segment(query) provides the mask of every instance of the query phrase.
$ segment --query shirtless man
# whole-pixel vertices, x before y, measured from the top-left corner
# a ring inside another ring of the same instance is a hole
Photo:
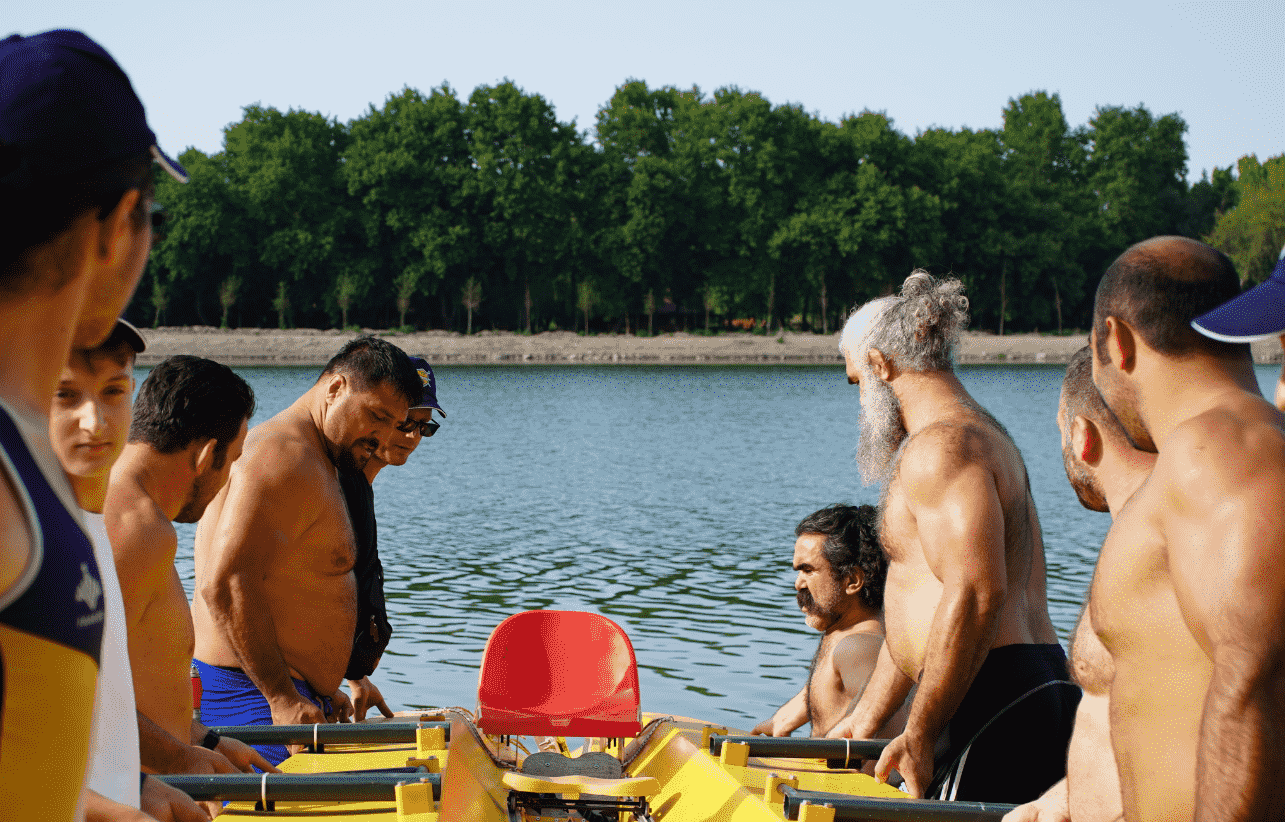
[[[874,669],[883,643],[883,588],[887,564],[876,534],[877,511],[871,506],[834,505],[809,515],[797,526],[793,560],[797,601],[809,627],[822,633],[807,682],[801,691],[768,719],[755,726],[751,733],[785,737],[808,722],[813,736],[822,736],[843,717],[860,694]],[[905,720],[902,712],[899,725],[895,717],[890,728],[881,729],[881,737],[900,732]]]
[[[418,403],[409,409],[406,420],[398,425],[388,441],[371,456],[361,471],[340,471],[339,480],[347,507],[356,545],[355,577],[357,589],[357,619],[352,652],[344,675],[352,695],[354,721],[363,721],[368,710],[377,707],[387,718],[394,715],[369,676],[376,668],[393,630],[387,618],[383,588],[383,567],[378,555],[377,532],[372,484],[383,467],[404,465],[424,437],[432,437],[441,425],[431,419],[434,410],[445,416],[436,398],[434,373],[429,363],[421,358],[411,356],[410,360],[422,382],[422,394]]]
[[[226,366],[199,357],[175,356],[156,365],[142,385],[134,410],[127,444],[113,471],[104,506],[105,521],[123,590],[144,768],[158,773],[216,773],[267,765],[252,748],[234,739],[222,739],[194,720],[190,674],[193,639],[189,604],[175,565],[177,534],[172,522],[195,522],[226,480],[231,464],[240,453],[255,400],[249,386]]]
[[[106,51],[80,32],[58,31],[27,37],[13,35],[0,42],[0,196],[7,206],[0,227],[0,414],[0,620],[0,812],[56,822],[82,818],[93,708],[104,625],[103,589],[90,538],[83,530],[75,497],[49,442],[49,413],[61,374],[73,349],[93,349],[108,338],[143,273],[151,241],[149,208],[154,191],[153,158],[181,181],[187,176],[161,153],[127,77]],[[141,811],[94,793],[108,819],[140,818]]]
[[[887,746],[875,770],[881,779],[897,768],[911,794],[924,797],[930,786],[951,798],[1020,803],[1036,798],[1065,774],[1065,753],[1079,692],[1067,679],[1066,659],[1047,613],[1044,556],[1039,524],[1021,455],[1003,428],[969,396],[953,371],[954,350],[968,314],[961,283],[914,272],[897,295],[874,300],[856,311],[845,326],[842,344],[851,383],[861,385],[861,433],[857,457],[864,481],[884,483],[880,537],[889,560],[885,597],[886,643],[874,676],[852,714],[831,731],[830,736],[870,737],[894,713],[916,681],[918,685],[904,732]]]
[[[1005,817],[1005,822],[1110,822],[1121,816],[1120,784],[1109,733],[1109,693],[1114,672],[1113,663],[1094,632],[1087,600],[1071,645],[1071,672],[1083,690],[1067,755],[1067,776],[1037,800],[1019,807]],[[1105,406],[1092,379],[1091,349],[1085,346],[1072,357],[1063,382],[1058,412],[1066,474],[1079,500],[1090,511],[1119,512],[1144,481],[1155,463],[1155,455],[1133,448],[1119,423]]]
[[[1237,294],[1240,280],[1228,258],[1206,245],[1180,237],[1157,237],[1129,248],[1106,271],[1097,290],[1092,337],[1094,379],[1106,403],[1137,447],[1159,453],[1153,472],[1115,519],[1102,549],[1090,594],[1092,624],[1116,668],[1109,695],[1111,728],[1126,819],[1279,819],[1285,816],[1285,691],[1283,626],[1285,619],[1285,520],[1279,513],[1285,494],[1285,419],[1260,393],[1247,346],[1210,340],[1191,329],[1191,320]]]
[[[232,724],[310,724],[337,720],[326,706],[338,692],[352,649],[356,615],[353,537],[336,471],[359,470],[392,435],[421,395],[421,382],[404,352],[384,340],[363,336],[345,345],[324,369],[316,384],[291,406],[253,430],[225,488],[210,505],[198,527],[195,544],[196,594],[193,605],[196,633],[195,663],[203,682],[202,714],[205,721]],[[287,755],[283,746],[258,746],[267,759],[277,765]]]

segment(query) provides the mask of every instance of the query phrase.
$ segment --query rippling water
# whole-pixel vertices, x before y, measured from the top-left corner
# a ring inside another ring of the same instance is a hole
[[[405,467],[384,469],[374,486],[393,640],[373,678],[394,708],[474,705],[481,651],[492,628],[507,615],[528,608],[595,610],[622,624],[636,647],[645,709],[694,716],[743,728],[767,716],[800,689],[818,637],[804,625],[794,601],[790,564],[795,524],[829,502],[876,503],[875,490],[862,488],[854,461],[858,396],[838,367],[444,367],[438,370],[439,398],[449,414],[439,434],[423,443]],[[1064,641],[1073,627],[1109,519],[1080,507],[1063,473],[1055,416],[1063,366],[961,366],[960,377],[971,393],[1007,427],[1025,456],[1046,544],[1051,615]],[[318,369],[240,368],[259,398],[256,424],[286,407],[314,382]],[[193,526],[180,526],[179,570],[191,594]],[[1258,370],[1260,382],[1269,389],[1277,372],[1268,366]]]

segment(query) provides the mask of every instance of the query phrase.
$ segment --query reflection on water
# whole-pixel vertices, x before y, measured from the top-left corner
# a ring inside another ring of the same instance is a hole
[[[854,460],[858,391],[846,384],[841,367],[444,367],[438,371],[438,394],[449,415],[437,436],[424,442],[405,467],[385,469],[374,484],[389,611],[396,632],[374,680],[394,707],[474,706],[478,665],[487,635],[502,618],[524,608],[595,610],[622,624],[636,646],[645,708],[745,727],[769,715],[800,688],[818,636],[804,625],[794,601],[790,564],[794,526],[807,514],[831,502],[877,502],[875,491],[861,487]],[[1008,428],[1026,459],[1046,543],[1051,615],[1064,641],[1073,626],[1109,519],[1080,507],[1064,476],[1055,417],[1062,366],[964,366],[959,373],[969,391]],[[282,410],[312,384],[318,369],[240,369],[258,395],[257,423]],[[180,526],[179,570],[191,594],[193,526]],[[1275,370],[1259,368],[1260,382],[1271,385]]]

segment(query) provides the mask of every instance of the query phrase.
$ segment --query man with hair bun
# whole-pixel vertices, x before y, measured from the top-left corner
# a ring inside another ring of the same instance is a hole
[[[1039,524],[1022,456],[1004,428],[970,396],[952,369],[958,338],[968,319],[962,283],[916,271],[905,282],[900,293],[863,304],[847,321],[841,341],[850,383],[861,387],[860,436],[857,457],[864,482],[883,486],[880,536],[889,561],[885,598],[886,643],[872,680],[850,716],[829,732],[831,736],[871,737],[918,684],[904,732],[889,743],[875,768],[882,780],[897,768],[911,795],[1000,802],[1025,802],[1036,798],[1065,774],[1065,753],[1079,691],[1069,681],[1065,657],[1047,612],[1044,553]]]
[[[782,737],[810,722],[812,736],[822,736],[836,724],[863,690],[877,662],[884,635],[882,614],[886,561],[877,536],[877,511],[872,505],[854,506],[835,504],[810,514],[797,527],[792,565],[797,573],[795,582],[796,598],[808,626],[822,633],[807,682],[801,691],[768,719],[756,725],[751,733]],[[904,723],[904,713],[890,721],[881,734],[898,733]]]

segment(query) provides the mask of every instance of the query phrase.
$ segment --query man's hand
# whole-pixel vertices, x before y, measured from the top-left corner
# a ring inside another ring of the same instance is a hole
[[[1004,816],[1002,822],[1070,822],[1067,787],[1068,781],[1064,778],[1035,800],[1019,806]]]
[[[141,795],[141,803],[142,811],[160,822],[208,822],[211,818],[210,814],[183,792],[149,776],[143,783]]]
[[[331,697],[332,712],[331,717],[333,721],[342,723],[352,721],[353,711],[353,703],[340,687]]]
[[[875,769],[875,778],[881,782],[887,782],[890,773],[894,768],[901,774],[905,782],[903,789],[913,797],[922,798],[932,778],[934,765],[933,746],[930,742],[914,737],[906,732],[891,741],[881,754]]]
[[[279,769],[272,765],[255,749],[239,740],[228,737],[220,737],[215,749],[243,773],[253,773],[255,767],[262,771],[280,773]]]
[[[187,745],[183,753],[182,759],[168,772],[178,774],[206,774],[237,773],[241,771],[220,752],[212,751],[198,745]]]
[[[861,719],[856,713],[846,716],[830,729],[826,735],[827,738],[840,738],[869,739],[872,734],[858,725]]]
[[[325,714],[322,709],[302,697],[295,695],[295,699],[286,699],[270,703],[270,708],[273,725],[320,724],[328,724],[333,720]]]
[[[348,680],[354,707],[354,721],[360,721],[364,720],[368,711],[373,708],[378,708],[383,716],[391,718],[394,714],[387,705],[380,691],[366,676],[359,680]]]

